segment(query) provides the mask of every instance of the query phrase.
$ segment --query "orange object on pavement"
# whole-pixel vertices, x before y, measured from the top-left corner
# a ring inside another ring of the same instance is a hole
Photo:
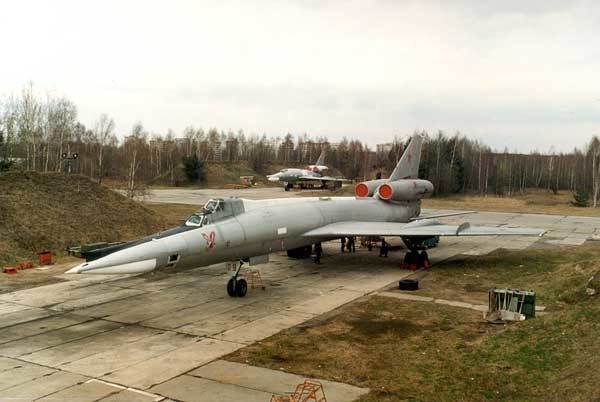
[[[17,269],[14,267],[4,267],[3,269],[3,273],[10,274],[15,274],[17,273]]]
[[[322,384],[320,382],[312,380],[305,380],[304,383],[298,385],[294,393],[290,396],[277,396],[273,395],[270,402],[327,402],[327,400],[324,393]]]

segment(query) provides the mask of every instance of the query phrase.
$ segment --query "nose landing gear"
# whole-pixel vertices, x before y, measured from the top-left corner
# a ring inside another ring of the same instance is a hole
[[[248,287],[247,281],[244,279],[237,279],[237,278],[242,267],[244,262],[240,259],[239,264],[233,276],[229,280],[227,284],[227,294],[231,297],[242,297],[246,296]]]

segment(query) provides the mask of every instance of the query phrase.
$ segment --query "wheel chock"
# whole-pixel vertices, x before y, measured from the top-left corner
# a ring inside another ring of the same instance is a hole
[[[3,269],[3,273],[8,274],[17,274],[18,271],[17,270],[15,267],[4,267]]]

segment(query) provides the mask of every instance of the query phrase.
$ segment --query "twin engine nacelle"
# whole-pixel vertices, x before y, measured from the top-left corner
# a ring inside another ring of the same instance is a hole
[[[379,198],[384,200],[405,201],[414,201],[429,197],[433,192],[433,187],[432,183],[426,180],[411,179],[407,179],[389,182],[385,179],[362,182],[356,188],[355,193],[357,197],[368,197],[377,194]]]
[[[387,183],[388,179],[380,179],[378,180],[373,180],[360,183],[356,186],[355,191],[355,195],[358,197],[370,197],[374,195],[380,185]]]
[[[316,173],[321,172],[325,170],[329,170],[327,166],[319,165],[308,165],[306,168],[306,170],[312,171]]]

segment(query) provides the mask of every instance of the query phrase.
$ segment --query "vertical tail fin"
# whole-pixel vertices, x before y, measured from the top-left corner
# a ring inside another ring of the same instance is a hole
[[[316,165],[324,165],[325,155],[325,150],[323,149],[320,154],[320,155],[315,164]]]
[[[394,181],[402,179],[418,179],[419,166],[423,139],[422,135],[415,134],[411,139],[402,156],[389,178],[388,181]]]

